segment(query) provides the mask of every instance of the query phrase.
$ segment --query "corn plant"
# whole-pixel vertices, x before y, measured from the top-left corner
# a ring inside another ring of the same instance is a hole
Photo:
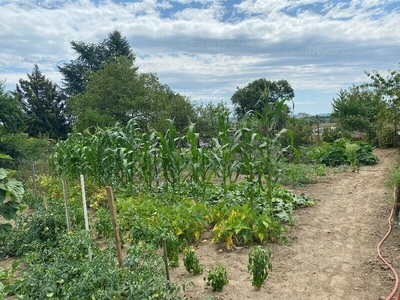
[[[260,159],[262,163],[257,165],[257,172],[264,175],[262,178],[265,182],[267,193],[267,204],[271,210],[273,206],[272,200],[273,196],[273,190],[275,187],[283,170],[279,166],[284,153],[293,145],[293,132],[289,131],[284,128],[279,130],[277,127],[280,121],[280,117],[285,109],[285,99],[277,102],[272,105],[267,102],[268,96],[267,90],[263,95],[263,98],[259,101],[264,101],[263,109],[261,113],[256,113],[262,125],[266,130],[259,146],[261,155]],[[281,137],[284,133],[288,133],[291,143],[288,147],[282,148],[280,141]],[[263,187],[260,177],[259,186]]]
[[[159,154],[161,158],[161,163],[164,180],[170,184],[172,188],[174,194],[176,193],[180,194],[180,190],[182,185],[182,181],[184,181],[183,172],[185,170],[186,164],[184,157],[185,157],[185,153],[182,149],[182,145],[183,137],[177,137],[177,132],[172,120],[170,120],[170,124],[169,128],[165,134],[158,133],[160,143],[159,148]]]
[[[254,126],[254,122],[249,116],[245,116],[244,120],[242,120],[242,126],[236,132],[237,139],[239,143],[240,167],[241,173],[243,173],[246,179],[247,183],[247,187],[246,189],[247,195],[251,203],[253,203],[256,195],[260,193],[260,189],[262,188],[262,183],[261,179],[263,174],[259,172],[261,167],[262,161],[260,160],[260,156],[259,152],[261,148],[259,146],[261,143],[261,136],[259,130]]]
[[[239,146],[237,139],[232,140],[230,136],[232,129],[229,122],[229,113],[220,113],[218,116],[219,132],[218,137],[212,139],[213,143],[213,148],[211,152],[214,170],[216,175],[221,179],[225,198],[227,193],[228,183],[233,183],[238,179],[239,173],[239,162],[235,159]]]
[[[189,155],[188,159],[190,162],[189,167],[189,171],[190,177],[193,182],[193,193],[197,201],[200,197],[199,196],[200,192],[204,196],[207,185],[210,181],[213,174],[210,169],[211,169],[210,157],[208,154],[206,149],[203,149],[198,146],[199,142],[199,134],[195,132],[195,125],[191,124],[187,131],[186,138],[190,148],[188,154]]]
[[[138,174],[139,178],[143,180],[145,184],[147,191],[151,192],[153,183],[155,181],[159,184],[159,170],[160,168],[159,163],[158,148],[159,138],[155,132],[146,131],[140,134],[140,145],[139,154],[140,158],[139,169],[140,170]]]
[[[252,285],[255,286],[256,290],[260,290],[262,285],[267,277],[270,270],[272,270],[272,264],[270,260],[271,253],[268,249],[264,249],[258,246],[252,249],[249,253],[249,260],[248,269],[252,275]]]

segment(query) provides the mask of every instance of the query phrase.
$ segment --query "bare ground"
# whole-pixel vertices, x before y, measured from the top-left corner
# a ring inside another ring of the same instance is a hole
[[[206,241],[199,246],[196,253],[206,273],[212,266],[221,263],[227,268],[229,284],[225,286],[222,292],[212,292],[203,279],[204,275],[192,276],[186,272],[183,265],[171,271],[171,281],[185,286],[184,296],[190,299],[199,299],[206,300],[213,299],[224,300],[247,299],[291,299],[346,300],[357,299],[370,300],[386,299],[394,287],[394,277],[384,264],[379,260],[376,249],[379,242],[386,233],[388,226],[388,217],[393,204],[393,196],[383,185],[391,169],[395,166],[397,154],[396,150],[375,150],[381,161],[378,165],[361,167],[359,173],[348,172],[333,174],[322,183],[305,186],[292,191],[299,193],[305,193],[319,200],[315,206],[298,210],[295,214],[296,225],[287,235],[291,242],[290,246],[274,244],[265,245],[271,250],[273,269],[260,291],[255,291],[251,284],[251,277],[247,270],[249,247],[230,252],[223,250],[224,245],[210,243],[210,235],[202,238]],[[400,245],[399,230],[395,227],[389,239],[383,244],[382,253],[397,270]]]

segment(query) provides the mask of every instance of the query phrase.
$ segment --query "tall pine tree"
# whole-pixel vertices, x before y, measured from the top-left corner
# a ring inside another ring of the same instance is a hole
[[[68,120],[65,111],[65,97],[60,88],[50,80],[45,77],[40,71],[38,65],[35,65],[33,72],[31,74],[27,74],[28,80],[19,79],[14,95],[21,104],[26,115],[26,131],[30,136],[35,137],[42,135],[47,136],[52,139],[65,138],[70,128]]]

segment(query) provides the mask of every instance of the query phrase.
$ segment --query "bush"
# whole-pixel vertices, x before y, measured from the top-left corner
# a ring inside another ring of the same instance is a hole
[[[348,133],[340,131],[338,128],[331,129],[333,128],[324,128],[322,132],[322,138],[323,142],[330,143],[332,143],[339,139],[344,138],[348,138],[348,139],[352,136]]]
[[[345,138],[341,138],[332,143],[325,143],[321,146],[316,146],[313,151],[313,157],[316,162],[323,164],[327,166],[334,167],[348,164],[348,156],[346,150],[346,145],[353,143],[349,139]],[[357,160],[360,165],[371,165],[376,164],[380,161],[373,153],[373,149],[371,145],[365,142],[354,142],[360,147],[357,151]]]
[[[50,142],[44,138],[31,138],[21,132],[17,134],[6,134],[1,136],[0,141],[0,152],[11,156],[14,160],[4,161],[0,161],[0,167],[16,169],[20,172],[19,177],[25,178],[25,179],[29,177],[31,173],[31,165],[35,162],[43,160],[47,160],[51,147]],[[41,164],[41,169],[48,170],[47,164]]]
[[[381,129],[380,129],[378,133],[378,146],[382,148],[387,148],[394,147],[395,134],[396,134],[393,128],[389,127],[385,127]]]

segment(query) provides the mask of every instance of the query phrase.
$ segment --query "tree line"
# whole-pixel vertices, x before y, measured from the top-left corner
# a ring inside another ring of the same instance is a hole
[[[112,31],[102,42],[92,43],[72,40],[71,45],[76,54],[76,58],[57,68],[63,77],[60,85],[53,82],[41,72],[38,65],[34,65],[33,71],[24,79],[20,79],[14,91],[5,91],[4,82],[0,81],[0,152],[5,152],[4,141],[10,135],[22,133],[31,138],[43,137],[53,140],[65,139],[70,132],[79,132],[112,126],[116,123],[126,124],[132,118],[144,128],[165,132],[169,125],[169,120],[173,120],[178,131],[184,132],[190,124],[196,123],[196,129],[202,138],[209,139],[218,135],[218,115],[231,112],[227,106],[221,103],[215,105],[211,103],[197,106],[187,97],[172,90],[168,85],[162,84],[156,74],[141,72],[135,64],[136,57],[127,40],[119,31]],[[375,71],[366,75],[373,81],[341,90],[332,102],[333,111],[330,118],[337,123],[338,132],[352,134],[356,133],[375,145],[392,146],[397,144],[397,131],[399,120],[400,71],[392,71],[385,77]],[[290,100],[294,99],[294,91],[287,80],[272,81],[260,78],[235,91],[231,98],[235,120],[240,122],[246,116],[258,117],[265,104],[273,105],[283,99]],[[295,145],[299,146],[311,143],[312,130],[321,120],[315,117],[299,120],[291,116],[291,107],[286,105],[279,117],[277,129],[285,127],[295,132]]]
[[[218,113],[230,111],[223,103],[215,105],[211,103],[199,106],[194,105],[189,98],[174,91],[167,85],[161,83],[154,73],[141,73],[135,65],[136,57],[127,41],[119,31],[112,31],[103,42],[93,43],[71,41],[71,47],[76,52],[77,58],[57,67],[62,76],[61,86],[54,83],[41,72],[36,64],[31,74],[27,74],[27,79],[20,79],[14,92],[5,92],[4,82],[0,82],[0,119],[2,133],[12,133],[23,132],[32,137],[44,136],[51,139],[65,139],[69,132],[76,131],[92,130],[96,127],[102,128],[114,125],[117,121],[125,125],[132,117],[145,128],[151,128],[162,131],[167,129],[169,120],[173,120],[178,130],[183,131],[192,123],[196,123],[198,129],[203,136],[210,138],[216,135]],[[235,106],[235,115],[240,118],[252,111],[260,110],[262,105],[259,101],[264,90],[268,88],[270,101],[275,102],[284,98],[292,99],[295,95],[288,81],[283,80],[272,82],[262,78],[233,93],[231,101]]]

